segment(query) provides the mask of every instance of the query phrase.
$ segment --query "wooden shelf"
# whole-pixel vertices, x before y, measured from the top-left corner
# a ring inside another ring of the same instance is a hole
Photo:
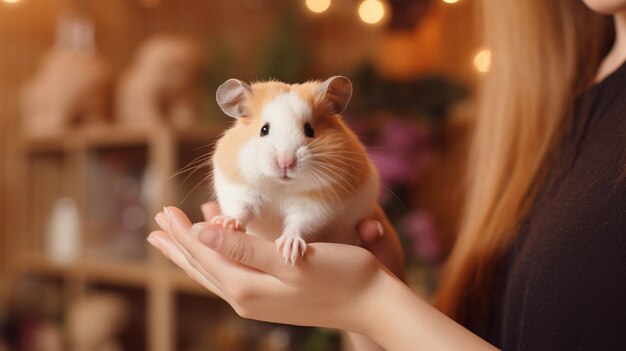
[[[63,263],[53,261],[43,255],[32,253],[22,253],[18,259],[19,267],[22,272],[60,277],[66,279],[85,279],[86,281],[131,287],[146,287],[153,280],[163,280],[176,292],[185,293],[213,298],[217,298],[198,283],[194,281],[179,268],[168,264],[164,266],[145,262],[125,261],[107,261],[91,259],[85,259]]]
[[[112,124],[108,125],[87,126],[57,133],[35,136],[23,136],[20,142],[23,150],[35,152],[58,151],[70,150],[82,147],[90,148],[112,146],[122,146],[147,143],[154,138],[166,135],[178,140],[193,141],[200,141],[205,140],[209,143],[222,132],[224,126],[204,125],[195,126],[191,128],[175,129],[162,125],[158,125],[147,128],[136,128]]]
[[[130,261],[126,262],[122,262],[86,260],[78,260],[65,263],[55,262],[42,255],[30,253],[22,253],[19,258],[20,266],[24,271],[41,274],[58,275],[69,279],[85,277],[88,280],[122,285],[127,286],[145,286],[150,276],[150,271],[151,267],[144,263],[139,263]]]
[[[138,206],[148,215],[157,211],[165,204],[178,201],[180,187],[171,178],[181,167],[210,150],[202,146],[213,144],[223,129],[223,125],[200,125],[183,129],[160,125],[143,126],[139,128],[112,124],[86,126],[48,135],[21,137],[17,141],[20,162],[16,162],[16,170],[25,176],[19,181],[20,195],[16,202],[21,213],[30,213],[18,220],[20,234],[11,255],[16,266],[10,268],[16,278],[23,275],[60,280],[68,293],[77,296],[100,286],[116,289],[140,290],[145,301],[145,330],[146,349],[154,351],[172,351],[176,342],[176,331],[173,327],[176,318],[176,300],[181,296],[196,296],[212,299],[216,297],[159,254],[151,252],[137,260],[114,259],[115,254],[95,254],[89,250],[113,240],[121,225],[120,213],[110,210],[116,206]],[[83,236],[80,243],[82,256],[75,261],[64,263],[52,260],[44,254],[45,232],[53,204],[61,197],[68,197],[75,201],[81,219],[80,223]],[[119,187],[125,181],[142,191],[146,181],[155,193],[139,195],[136,191],[127,199]],[[204,199],[200,194],[187,203],[189,207],[197,208]],[[127,232],[140,237],[143,230],[135,228]]]

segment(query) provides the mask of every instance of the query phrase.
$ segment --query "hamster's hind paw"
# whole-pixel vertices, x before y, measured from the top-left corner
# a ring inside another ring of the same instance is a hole
[[[275,242],[277,246],[277,250],[282,251],[282,254],[285,260],[286,265],[289,261],[293,267],[296,262],[299,255],[303,256],[306,251],[307,245],[305,241],[301,237],[294,235],[281,235]]]
[[[210,223],[214,225],[221,225],[225,228],[229,228],[243,232],[247,231],[246,230],[245,226],[243,224],[240,220],[230,217],[226,216],[218,215],[211,219]]]

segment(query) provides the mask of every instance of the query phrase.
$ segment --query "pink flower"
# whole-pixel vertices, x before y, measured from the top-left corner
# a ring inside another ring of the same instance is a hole
[[[401,225],[403,229],[407,234],[410,240],[410,252],[416,256],[434,263],[440,260],[440,243],[432,216],[424,210],[416,210],[404,218]]]
[[[390,119],[385,125],[383,130],[377,143],[367,151],[380,173],[381,180],[386,186],[391,187],[401,184],[411,184],[422,172],[429,165],[433,155],[432,138],[430,130],[427,125],[415,121],[411,121],[396,119]]]

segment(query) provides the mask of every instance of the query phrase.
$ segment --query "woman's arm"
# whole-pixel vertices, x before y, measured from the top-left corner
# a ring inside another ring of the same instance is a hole
[[[496,348],[451,319],[420,298],[404,284],[390,275],[382,274],[371,291],[366,316],[361,317],[373,320],[364,326],[365,330],[364,334],[369,336],[387,350],[496,350]]]
[[[181,210],[171,207],[155,217],[163,230],[151,233],[148,240],[201,284],[228,302],[241,317],[288,324],[329,327],[356,332],[370,337],[388,350],[447,349],[493,349],[490,345],[442,314],[415,295],[399,280],[379,263],[373,255],[366,250],[355,246],[325,243],[311,243],[304,258],[293,267],[285,265],[272,242],[235,231],[202,223],[192,225]]]
[[[397,277],[404,281],[404,252],[394,227],[392,226],[383,210],[378,206],[373,218],[360,222],[357,228],[357,235],[359,236],[362,246],[374,255],[378,261],[382,264]],[[379,351],[383,350],[380,346],[371,340],[371,338],[351,332],[346,332],[348,350],[357,351]]]

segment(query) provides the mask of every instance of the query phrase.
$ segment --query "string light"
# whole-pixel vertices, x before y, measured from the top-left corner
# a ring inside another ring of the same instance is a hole
[[[476,53],[473,60],[474,66],[477,71],[483,73],[489,72],[491,68],[492,60],[492,52],[488,49],[482,49]]]
[[[385,9],[383,3],[379,0],[363,0],[359,6],[358,11],[360,17],[363,22],[370,24],[375,24],[381,21],[384,17],[385,13]]]
[[[310,11],[316,13],[320,13],[324,12],[330,7],[331,1],[332,0],[306,0],[305,4]]]

